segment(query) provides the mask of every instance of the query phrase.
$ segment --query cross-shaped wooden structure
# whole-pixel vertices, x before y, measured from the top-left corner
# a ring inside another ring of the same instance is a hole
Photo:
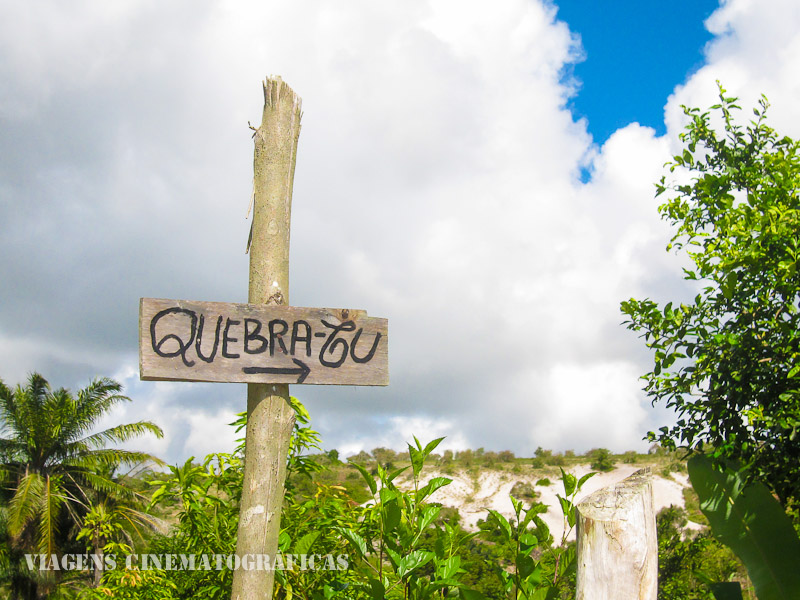
[[[268,555],[273,558],[277,552],[288,450],[295,417],[289,402],[289,383],[365,385],[388,385],[388,325],[386,319],[370,318],[362,310],[289,307],[289,246],[292,191],[301,116],[301,100],[279,76],[264,81],[265,101],[261,126],[255,131],[254,182],[254,207],[250,246],[249,304],[238,304],[142,298],[140,302],[140,378],[148,380],[248,382],[244,477],[236,555]],[[262,600],[271,598],[275,574],[268,569],[235,570],[231,600]]]

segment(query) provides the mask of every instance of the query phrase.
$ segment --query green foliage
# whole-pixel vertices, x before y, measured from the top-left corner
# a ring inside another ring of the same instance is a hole
[[[235,553],[242,482],[242,462],[239,454],[213,454],[206,457],[203,465],[195,464],[192,457],[181,466],[169,466],[170,476],[150,483],[155,488],[151,498],[151,506],[161,504],[178,507],[178,525],[169,535],[156,538],[147,551],[154,554],[218,554],[229,555]],[[163,576],[171,582],[170,595],[164,595],[163,599],[199,597],[214,600],[228,599],[232,582],[232,571],[208,569],[165,571]],[[144,575],[138,580],[133,572],[127,580],[115,572],[109,572],[103,579],[104,585],[114,590],[113,583],[135,582],[143,598],[158,597],[152,586],[158,586],[160,579]]]
[[[700,509],[700,502],[696,492],[692,487],[687,487],[682,489],[682,495],[687,518],[692,521],[704,525],[708,525],[708,522],[704,515]]]
[[[531,502],[537,498],[539,494],[538,494],[532,485],[527,482],[517,481],[510,491],[510,495],[516,498]]]
[[[676,173],[676,184],[662,178],[656,193],[671,196],[659,209],[662,217],[677,228],[669,248],[684,250],[694,265],[684,270],[684,279],[698,283],[699,293],[688,303],[669,302],[662,307],[650,299],[621,302],[630,329],[643,332],[645,342],[654,352],[654,369],[645,375],[646,391],[654,403],[662,401],[677,411],[678,423],[648,434],[670,450],[679,445],[740,461],[748,476],[758,478],[777,494],[785,506],[800,495],[800,480],[795,473],[800,452],[800,336],[800,273],[797,268],[800,251],[800,161],[797,141],[779,135],[765,123],[767,103],[763,98],[746,127],[733,120],[739,108],[720,86],[720,102],[710,109],[720,118],[722,132],[714,131],[711,113],[683,107],[690,121],[681,137],[685,149],[670,163],[670,171]]]
[[[726,582],[732,578],[742,579],[741,566],[730,550],[707,533],[700,533],[689,537],[683,532],[687,522],[686,511],[673,505],[661,510],[656,517],[658,540],[658,596],[659,600],[672,600],[682,598],[694,598],[712,600],[714,597],[706,582]]]
[[[413,490],[405,492],[396,487],[395,481],[408,467],[389,472],[378,464],[376,480],[364,467],[358,467],[373,496],[373,501],[350,526],[337,529],[342,537],[348,541],[354,561],[351,566],[359,577],[354,586],[365,598],[381,599],[386,598],[425,599],[444,596],[451,590],[454,594],[460,589],[459,575],[464,572],[457,551],[460,545],[476,534],[465,534],[456,526],[437,520],[442,507],[429,502],[429,497],[438,489],[449,484],[451,480],[444,477],[434,477],[423,485],[420,476],[425,460],[444,438],[436,439],[424,446],[414,437],[414,445],[408,445]]]
[[[179,597],[178,587],[173,578],[175,572],[167,572],[159,570],[131,568],[110,570],[104,574],[101,586],[94,588],[87,588],[81,591],[78,597],[79,600],[107,600],[111,597],[115,600],[173,600]]]
[[[9,547],[8,557],[15,556],[18,561],[22,552],[51,554],[66,550],[68,545],[76,547],[75,540],[84,515],[92,504],[111,498],[135,499],[136,494],[120,482],[114,473],[120,466],[161,461],[146,453],[106,447],[133,439],[146,433],[162,436],[161,428],[147,421],[116,426],[92,433],[97,423],[118,403],[131,400],[121,393],[123,386],[109,378],[97,379],[74,395],[64,388],[53,390],[41,375],[33,373],[25,386],[19,385],[12,389],[0,381],[0,470],[5,531]],[[39,581],[30,573],[17,569],[11,579],[12,594],[31,596],[53,587],[54,581]]]
[[[689,460],[688,467],[692,484],[700,499],[700,508],[708,519],[714,534],[734,551],[745,564],[759,600],[785,600],[797,598],[800,593],[800,542],[792,525],[781,506],[772,496],[766,487],[756,481],[749,484],[739,472],[729,467],[721,470],[705,455],[695,455]]]
[[[519,485],[511,496],[512,518],[491,509],[475,534],[460,528],[457,510],[444,508],[431,500],[435,491],[450,484],[447,478],[425,476],[426,463],[453,464],[453,453],[433,454],[441,439],[423,445],[415,438],[406,455],[378,448],[372,451],[386,464],[395,463],[401,468],[388,469],[369,455],[365,465],[338,462],[338,453],[308,455],[309,450],[319,449],[319,436],[310,426],[306,410],[293,398],[298,416],[288,460],[289,479],[282,516],[279,549],[281,556],[314,554],[347,561],[333,569],[305,569],[284,559],[284,570],[277,570],[274,597],[282,600],[343,598],[348,600],[469,598],[474,599],[572,599],[575,585],[575,547],[565,541],[576,522],[574,499],[589,475],[579,478],[561,469],[562,493],[557,496],[564,519],[564,536],[556,544],[541,516],[547,507],[535,501],[535,490]],[[85,548],[117,555],[117,568],[105,571],[94,588],[85,573],[77,586],[79,599],[170,600],[205,598],[220,600],[229,598],[232,580],[231,570],[206,570],[122,568],[127,554],[235,554],[242,481],[242,445],[232,454],[211,454],[201,463],[189,462],[169,467],[167,474],[149,474],[150,509],[174,522],[169,535],[135,535],[138,528],[158,520],[119,498],[105,497],[87,506],[76,541]],[[666,589],[674,590],[674,597],[709,597],[702,583],[704,575],[721,582],[733,555],[711,538],[684,539],[678,534],[664,550],[669,570],[661,574]],[[500,463],[499,454],[478,451],[461,453],[475,468],[489,459]],[[233,425],[241,429],[245,422],[242,414]],[[8,511],[0,510],[0,526]],[[552,452],[537,458],[552,460]],[[0,571],[6,566],[0,553]],[[543,478],[537,485],[550,484]]]
[[[316,493],[311,498],[298,500],[296,496],[288,497],[282,515],[282,528],[279,540],[279,550],[283,556],[292,555],[313,554],[336,557],[347,557],[349,547],[346,539],[338,533],[340,529],[353,527],[363,511],[349,496],[342,486],[327,486],[318,484]],[[350,597],[357,579],[355,572],[350,569],[301,570],[301,565],[292,565],[285,561],[284,570],[276,571],[275,599],[330,597],[340,591],[340,597]]]
[[[615,464],[612,456],[609,450],[604,448],[591,450],[588,454],[591,459],[591,468],[598,471],[609,471],[613,469]]]
[[[541,600],[559,598],[572,598],[574,594],[575,561],[576,557],[574,544],[566,544],[566,540],[576,523],[576,512],[574,501],[582,486],[595,473],[589,473],[579,479],[561,469],[561,478],[564,496],[557,495],[564,519],[564,530],[560,545],[554,548],[548,527],[539,516],[548,508],[539,502],[527,507],[512,495],[510,499],[514,510],[514,518],[509,520],[495,510],[490,509],[488,518],[481,528],[485,539],[507,550],[501,554],[510,564],[500,560],[494,566],[494,571],[501,585],[502,597],[517,600],[521,598]]]

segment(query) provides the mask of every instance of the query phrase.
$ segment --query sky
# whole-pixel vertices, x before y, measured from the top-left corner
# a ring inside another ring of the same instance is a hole
[[[734,0],[675,4],[562,2],[510,0],[492,5],[471,0],[226,2],[222,1],[0,2],[0,378],[11,385],[36,370],[54,385],[77,390],[99,375],[118,378],[131,398],[100,425],[149,419],[163,427],[166,436],[129,443],[174,462],[232,449],[236,435],[228,424],[247,406],[245,385],[139,381],[138,370],[138,303],[140,296],[241,303],[247,300],[247,215],[252,183],[252,125],[260,123],[263,78],[279,74],[303,99],[303,124],[298,151],[292,214],[290,301],[293,306],[359,308],[389,320],[389,387],[292,386],[292,393],[307,405],[325,446],[347,455],[381,446],[400,449],[415,435],[423,441],[446,435],[442,448],[508,449],[527,457],[537,448],[646,450],[645,434],[675,418],[662,406],[651,407],[639,379],[652,362],[642,340],[623,326],[618,303],[631,297],[671,301],[693,293],[681,278],[682,258],[664,251],[671,232],[658,216],[654,189],[685,125],[680,105],[709,107],[716,99],[718,79],[749,110],[763,92],[772,103],[769,121],[781,134],[800,136],[800,5],[793,0]]]

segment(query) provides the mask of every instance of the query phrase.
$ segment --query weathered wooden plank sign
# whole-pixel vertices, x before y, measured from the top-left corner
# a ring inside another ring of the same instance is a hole
[[[140,377],[145,380],[354,385],[388,386],[388,323],[386,319],[369,317],[364,310],[305,308],[276,305],[262,305],[142,298],[140,302]]]

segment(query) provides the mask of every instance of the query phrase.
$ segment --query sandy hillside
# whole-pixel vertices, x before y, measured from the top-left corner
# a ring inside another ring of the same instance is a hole
[[[550,486],[535,485],[543,477],[540,472],[514,473],[508,471],[482,470],[475,479],[465,471],[448,474],[432,469],[425,469],[419,485],[423,485],[433,477],[442,476],[452,479],[452,483],[438,490],[430,497],[430,501],[458,509],[462,524],[466,529],[475,530],[478,519],[485,519],[489,508],[496,510],[508,518],[513,516],[513,509],[508,495],[517,482],[529,483],[540,494],[538,500],[548,506],[548,511],[541,516],[550,529],[556,543],[561,539],[564,526],[561,510],[556,494],[564,494],[560,478],[550,476]],[[653,478],[654,499],[656,512],[670,505],[684,506],[682,489],[689,486],[688,477],[680,473],[671,473],[669,479],[654,473]],[[635,465],[619,465],[610,472],[596,474],[585,483],[576,503],[592,492],[619,482],[642,467]],[[581,477],[590,471],[588,464],[573,467],[569,469],[576,477]],[[402,479],[397,482],[400,488],[410,487],[409,479]],[[568,539],[575,539],[573,530]]]

